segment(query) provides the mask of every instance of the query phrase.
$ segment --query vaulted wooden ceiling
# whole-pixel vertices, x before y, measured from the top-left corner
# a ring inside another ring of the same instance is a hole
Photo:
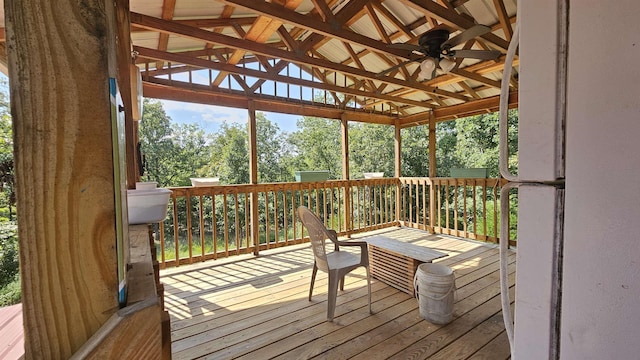
[[[496,110],[506,50],[515,24],[516,0],[193,0],[130,0],[131,39],[136,63],[142,71],[144,95],[150,97],[245,108],[251,103],[256,110],[354,120],[408,126],[426,122],[432,110],[438,121]],[[496,60],[457,59],[454,69],[447,74],[439,70],[434,79],[421,79],[418,61],[403,62],[418,58],[418,54],[388,46],[394,43],[417,44],[421,35],[431,28],[449,29],[452,37],[475,24],[491,26],[492,31],[460,45],[458,49],[498,50],[504,54]],[[517,67],[511,83],[510,106],[517,106]]]

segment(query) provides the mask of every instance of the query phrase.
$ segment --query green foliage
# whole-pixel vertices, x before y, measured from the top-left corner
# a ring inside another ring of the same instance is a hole
[[[299,130],[289,135],[288,140],[293,146],[293,152],[297,158],[290,163],[298,167],[292,171],[301,170],[329,170],[330,174],[330,179],[340,179],[342,176],[341,161],[340,122],[329,119],[310,117],[305,117],[297,121]],[[291,179],[293,182],[293,173]]]
[[[15,216],[14,212],[16,199],[15,194],[14,160],[13,151],[13,142],[12,125],[9,106],[8,95],[4,89],[0,93],[0,214],[0,218],[7,220],[12,220]],[[0,83],[0,87],[4,88],[7,83]]]
[[[15,278],[17,279],[8,284],[4,287],[0,288],[0,307],[13,305],[21,302],[21,284],[19,278]]]
[[[0,222],[0,288],[4,287],[10,283],[16,280],[19,272],[19,257],[18,246],[17,227],[14,221],[10,221],[8,222]]]
[[[145,99],[143,118],[140,124],[139,133],[141,148],[145,161],[145,170],[144,181],[157,181],[160,186],[185,186],[190,185],[190,178],[204,175],[201,170],[208,162],[208,157],[211,152],[208,140],[204,131],[199,126],[191,124],[185,125],[171,124],[171,118],[167,116],[160,102]]]
[[[438,176],[450,177],[450,169],[454,167],[464,167],[469,168],[480,167],[489,169],[489,176],[494,178],[499,176],[499,151],[498,147],[499,139],[499,113],[491,113],[459,119],[452,121],[438,124],[437,132],[438,140]],[[510,158],[511,172],[517,172],[517,136],[518,132],[517,121],[517,110],[511,110],[508,115],[509,138],[508,143]]]
[[[364,172],[384,172],[385,176],[389,177],[393,176],[395,171],[394,154],[394,140],[395,132],[394,128],[386,125],[359,123],[351,123],[349,129],[349,148],[350,174],[351,178],[362,178]]]
[[[428,126],[426,125],[402,129],[401,131],[402,147],[401,145],[402,153],[402,175],[409,177],[426,177],[429,173],[429,155]]]

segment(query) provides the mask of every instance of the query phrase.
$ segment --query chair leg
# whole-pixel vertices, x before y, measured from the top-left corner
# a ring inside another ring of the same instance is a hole
[[[334,316],[336,304],[338,288],[339,277],[337,273],[333,272],[329,272],[329,279],[328,300],[327,321],[332,321]]]
[[[370,270],[368,266],[365,266],[366,274],[367,278],[368,296],[368,300],[369,310],[370,314],[373,314],[371,303],[371,281]]]
[[[344,274],[340,279],[340,291],[344,291],[344,286],[345,278]]]
[[[318,268],[317,267],[315,263],[314,263],[311,280],[309,294],[309,301],[311,301],[314,284]]]

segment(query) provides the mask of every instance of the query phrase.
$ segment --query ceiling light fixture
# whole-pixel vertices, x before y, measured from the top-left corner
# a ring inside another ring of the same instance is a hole
[[[430,79],[435,69],[436,65],[433,59],[431,58],[426,58],[420,65],[421,73],[420,71],[419,76],[426,79]]]

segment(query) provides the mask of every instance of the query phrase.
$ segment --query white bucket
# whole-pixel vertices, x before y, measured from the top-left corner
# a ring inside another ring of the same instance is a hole
[[[419,265],[414,278],[414,285],[415,295],[418,300],[420,315],[429,322],[436,324],[448,324],[453,318],[453,309],[455,294],[455,277],[452,269],[440,264],[424,263]]]

